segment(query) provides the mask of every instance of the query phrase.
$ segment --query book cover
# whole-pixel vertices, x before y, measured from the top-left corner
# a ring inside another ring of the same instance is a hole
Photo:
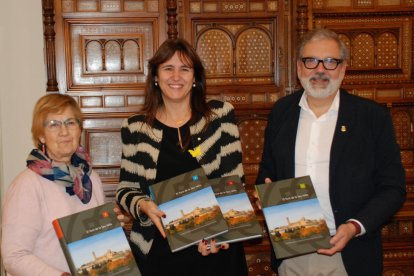
[[[216,237],[216,244],[237,242],[240,241],[262,237],[262,228],[258,221],[253,208],[240,178],[236,175],[229,176],[208,180],[208,182],[212,187],[224,217],[229,228],[229,231]]]
[[[80,276],[87,275],[121,275],[125,276],[134,275],[141,275],[131,251],[130,247],[124,232],[113,210],[115,203],[107,203],[100,206],[54,220],[53,225],[72,274]]]
[[[281,259],[314,252],[318,249],[332,247],[329,243],[330,237],[329,231],[313,186],[309,175],[303,177],[293,178],[254,186],[258,193],[273,249],[277,258]]]
[[[202,169],[196,169],[150,186],[151,195],[158,208],[167,214],[162,220],[163,225],[171,251],[175,252],[199,243],[202,239],[208,239],[228,231],[228,226],[221,212],[219,205],[212,189],[207,182],[207,177]]]

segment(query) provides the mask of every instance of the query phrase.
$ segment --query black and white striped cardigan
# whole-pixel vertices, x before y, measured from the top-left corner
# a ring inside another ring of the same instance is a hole
[[[163,134],[161,129],[150,126],[144,122],[144,115],[135,115],[123,121],[121,130],[122,142],[122,156],[120,176],[120,182],[116,194],[118,203],[134,217],[134,221],[130,237],[131,242],[137,246],[138,252],[143,257],[148,254],[152,244],[153,232],[157,229],[153,226],[152,221],[138,212],[138,203],[144,198],[148,198],[148,187],[155,181],[157,170],[157,163]],[[208,102],[213,112],[213,117],[207,129],[203,132],[206,121],[203,117],[190,127],[191,138],[194,148],[200,147],[201,155],[195,157],[204,170],[208,178],[215,178],[230,175],[239,175],[244,182],[244,174],[242,164],[242,154],[238,128],[235,122],[234,109],[230,103],[214,100]]]

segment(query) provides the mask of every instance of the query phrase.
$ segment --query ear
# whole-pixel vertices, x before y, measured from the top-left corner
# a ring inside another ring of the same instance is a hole
[[[40,142],[44,144],[45,142],[45,141],[44,137],[39,137]]]
[[[302,66],[303,63],[301,61],[297,60],[296,64],[297,70],[297,74],[300,75],[301,74]]]

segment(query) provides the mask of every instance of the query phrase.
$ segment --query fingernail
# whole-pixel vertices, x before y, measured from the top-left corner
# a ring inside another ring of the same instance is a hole
[[[213,242],[215,242],[215,239],[213,238],[210,240]]]
[[[223,249],[226,247],[224,245],[220,245],[220,248]]]
[[[206,246],[207,244],[207,240],[203,240],[203,242]]]

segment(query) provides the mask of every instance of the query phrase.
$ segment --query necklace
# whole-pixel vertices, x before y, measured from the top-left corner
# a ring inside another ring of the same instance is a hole
[[[171,119],[175,124],[177,129],[177,133],[179,142],[179,145],[182,150],[184,150],[184,145],[183,147],[182,139],[180,131],[180,127],[184,125],[182,124],[185,123],[188,116],[189,114],[191,118],[191,107],[182,118],[178,120]]]

